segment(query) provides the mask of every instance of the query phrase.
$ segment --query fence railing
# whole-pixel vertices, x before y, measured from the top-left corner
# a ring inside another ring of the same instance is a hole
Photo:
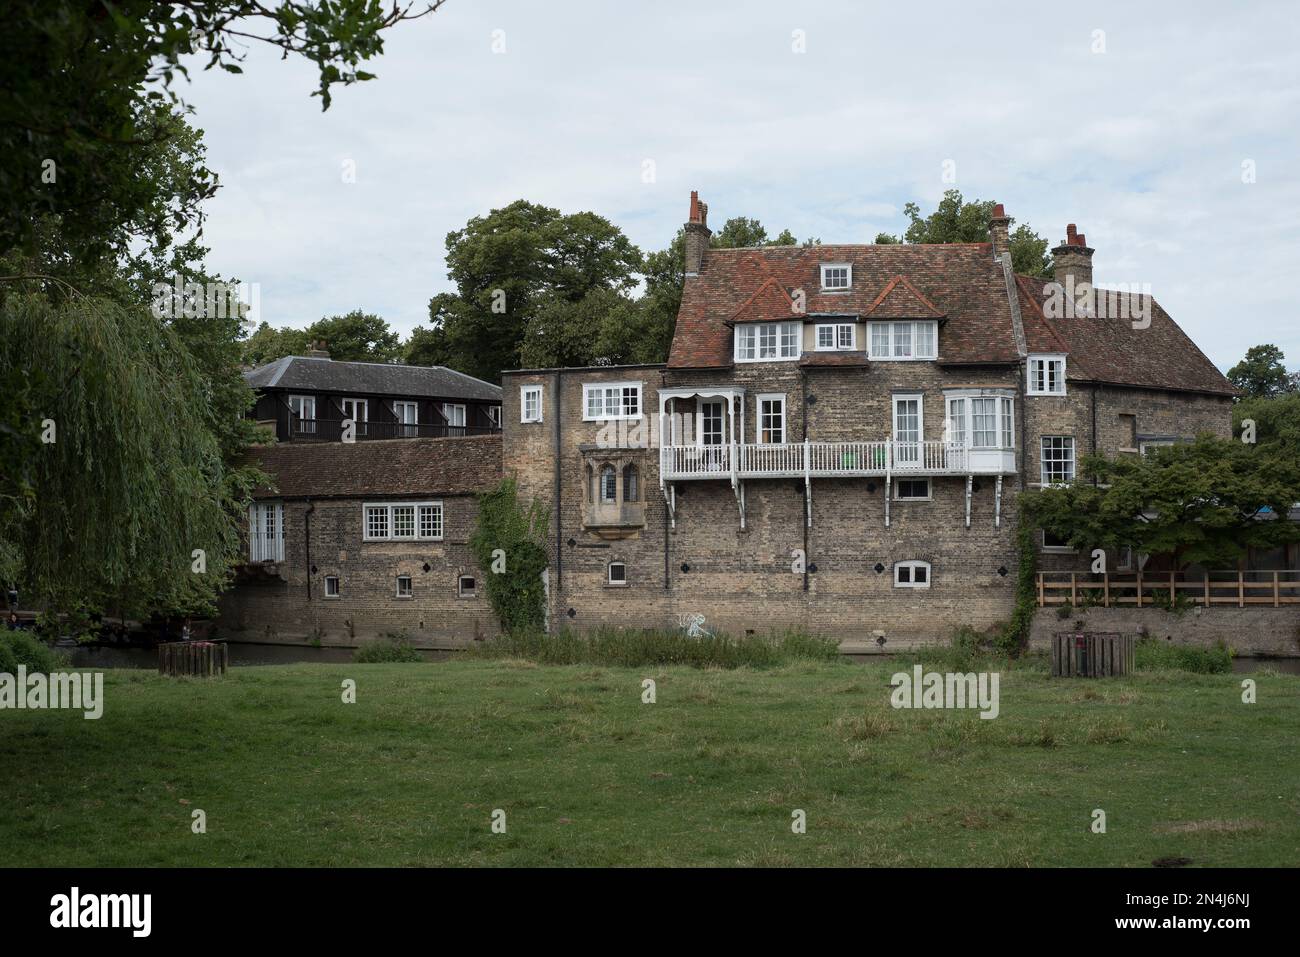
[[[501,429],[494,427],[449,425],[444,423],[410,424],[387,421],[362,421],[354,423],[353,437],[358,441],[373,439],[460,437],[470,435],[500,434]],[[342,440],[344,419],[302,419],[295,417],[290,420],[289,438],[293,440],[338,442]]]
[[[813,477],[853,476],[882,476],[886,474],[962,474],[968,470],[970,450],[958,444],[941,441],[921,441],[911,442],[879,440],[875,441],[766,443],[738,445],[733,448],[739,478],[787,477],[809,475]],[[665,478],[716,477],[730,476],[733,447],[722,445],[664,447]]]
[[[1300,570],[1232,570],[1193,573],[1181,572],[1133,572],[1099,573],[1042,571],[1037,574],[1038,607],[1070,605],[1077,606],[1098,606],[1171,607],[1182,598],[1185,603],[1204,606],[1221,605],[1244,607],[1251,605],[1278,607],[1300,603]]]

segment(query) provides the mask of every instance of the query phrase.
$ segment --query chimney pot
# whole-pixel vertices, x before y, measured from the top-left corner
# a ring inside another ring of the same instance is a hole
[[[998,203],[994,205],[989,227],[990,239],[994,259],[999,261],[1003,252],[1009,251],[1009,227],[1010,219],[1006,216],[1004,204]]]
[[[708,246],[711,233],[707,226],[707,204],[699,201],[698,191],[692,190],[689,219],[684,228],[684,248],[685,272],[688,277],[698,275],[703,263]]]
[[[1085,284],[1091,287],[1093,274],[1092,261],[1093,250],[1087,247],[1085,234],[1078,233],[1076,224],[1067,224],[1066,239],[1060,246],[1052,250],[1054,278],[1057,283],[1064,285],[1071,278],[1075,287]]]

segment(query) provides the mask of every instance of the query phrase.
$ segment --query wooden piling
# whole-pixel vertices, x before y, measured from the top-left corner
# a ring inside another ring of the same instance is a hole
[[[215,677],[226,674],[229,664],[229,649],[224,642],[189,641],[158,644],[159,675],[177,677],[182,676]]]
[[[1117,676],[1131,673],[1134,666],[1135,636],[1109,633],[1060,632],[1053,634],[1051,649],[1051,673],[1053,677],[1100,677]]]

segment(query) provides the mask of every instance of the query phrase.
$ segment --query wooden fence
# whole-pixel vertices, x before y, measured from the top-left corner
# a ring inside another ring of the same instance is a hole
[[[1065,605],[1082,606],[1100,606],[1171,607],[1182,595],[1194,605],[1226,605],[1240,607],[1257,605],[1278,606],[1300,604],[1300,570],[1279,571],[1212,571],[1194,574],[1184,572],[1122,573],[1039,572],[1037,577],[1038,603],[1040,607]]]
[[[158,644],[159,675],[176,677],[181,676],[212,677],[225,674],[229,664],[229,652],[227,644],[201,641],[185,641]]]
[[[1098,633],[1066,632],[1053,634],[1051,659],[1053,677],[1103,677],[1129,674],[1134,670],[1135,636],[1129,635]]]

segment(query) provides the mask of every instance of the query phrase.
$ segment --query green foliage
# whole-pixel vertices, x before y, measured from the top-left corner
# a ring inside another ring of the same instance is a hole
[[[1005,649],[1018,654],[1028,647],[1033,620],[1037,610],[1037,552],[1035,530],[1031,517],[1032,508],[1030,504],[1035,493],[1027,492],[1021,494],[1017,532],[1017,559],[1016,602],[1012,617],[1003,632]]]
[[[1299,376],[1289,375],[1286,369],[1284,352],[1272,343],[1249,347],[1243,359],[1231,368],[1226,377],[1242,392],[1245,399],[1266,399],[1297,392],[1300,387]]]
[[[545,621],[545,594],[541,577],[547,566],[546,537],[549,521],[544,504],[536,501],[524,505],[519,502],[517,487],[514,478],[505,478],[493,488],[479,494],[477,526],[468,543],[484,575],[486,595],[504,631],[540,629]]]
[[[977,200],[965,202],[960,191],[953,189],[946,192],[933,213],[923,218],[919,205],[914,202],[907,203],[904,208],[909,224],[902,238],[883,233],[876,235],[875,244],[914,243],[982,243],[988,241],[994,202]],[[1052,276],[1052,260],[1047,253],[1048,241],[1040,237],[1027,225],[1021,224],[1009,234],[1009,243],[1013,268],[1019,274],[1048,278]]]
[[[0,251],[29,243],[42,217],[61,216],[65,244],[77,258],[95,259],[115,242],[123,225],[141,233],[154,229],[158,188],[146,173],[146,156],[172,135],[151,120],[152,108],[185,109],[171,84],[176,75],[189,76],[185,62],[196,55],[207,58],[203,66],[238,74],[249,41],[265,43],[315,64],[318,71],[318,95],[327,109],[332,88],[372,78],[357,66],[383,51],[383,29],[437,7],[439,1],[409,14],[397,7],[386,9],[375,0],[287,0],[271,5],[252,0],[191,0],[185,3],[158,3],[151,0],[116,0],[112,3],[80,0],[6,0],[0,7],[0,181]],[[181,191],[196,202],[213,194],[217,182],[207,169],[193,169]],[[47,158],[57,162],[55,185],[42,178]]]
[[[256,331],[249,336],[242,344],[243,361],[250,366],[260,366],[286,356],[295,355],[304,355],[309,348],[311,341],[308,337],[306,330],[283,327],[277,328],[262,320]]]
[[[424,661],[418,650],[414,648],[406,634],[399,632],[390,632],[374,640],[361,645],[354,651],[353,660],[358,663],[411,663]]]
[[[25,665],[29,673],[49,673],[59,669],[59,656],[42,641],[25,631],[13,631],[5,629],[0,631],[0,673],[16,673],[17,666]]]
[[[138,306],[127,308],[107,298],[76,298],[55,302],[40,293],[9,292],[0,302],[6,334],[0,338],[0,382],[24,379],[30,407],[40,417],[10,425],[28,435],[42,435],[49,419],[53,442],[40,442],[28,459],[17,465],[30,476],[30,494],[1,516],[0,539],[21,555],[20,590],[48,612],[84,613],[90,609],[114,609],[133,616],[159,609],[193,614],[209,612],[239,548],[237,528],[254,474],[228,472],[214,426],[214,395],[208,378],[197,368],[180,332]],[[191,572],[194,548],[206,551],[206,574]]]
[[[1294,459],[1300,459],[1300,392],[1288,392],[1272,398],[1244,398],[1233,405],[1234,434],[1241,438],[1243,420],[1252,420],[1255,424],[1255,451],[1257,455],[1267,457],[1289,456]]]
[[[1251,548],[1273,548],[1300,540],[1300,525],[1272,517],[1286,514],[1291,505],[1300,500],[1300,456],[1277,454],[1236,441],[1202,436],[1194,442],[1156,449],[1144,456],[1086,456],[1081,463],[1080,480],[1066,487],[1044,489],[1026,500],[1025,526],[1046,528],[1080,550],[1132,548],[1137,552],[1172,555],[1177,567],[1195,563],[1213,567],[1231,566]]]
[[[550,665],[591,664],[620,666],[681,665],[702,668],[772,667],[800,660],[840,661],[837,641],[796,631],[788,631],[738,639],[723,635],[692,639],[683,633],[633,629],[601,628],[586,632],[564,631],[550,635],[529,628],[510,631],[469,651],[471,657],[524,659]]]
[[[1135,669],[1140,672],[1145,671],[1177,670],[1203,674],[1221,674],[1230,673],[1232,669],[1232,653],[1222,641],[1210,648],[1171,644],[1152,638],[1145,638],[1136,642],[1134,655]]]

